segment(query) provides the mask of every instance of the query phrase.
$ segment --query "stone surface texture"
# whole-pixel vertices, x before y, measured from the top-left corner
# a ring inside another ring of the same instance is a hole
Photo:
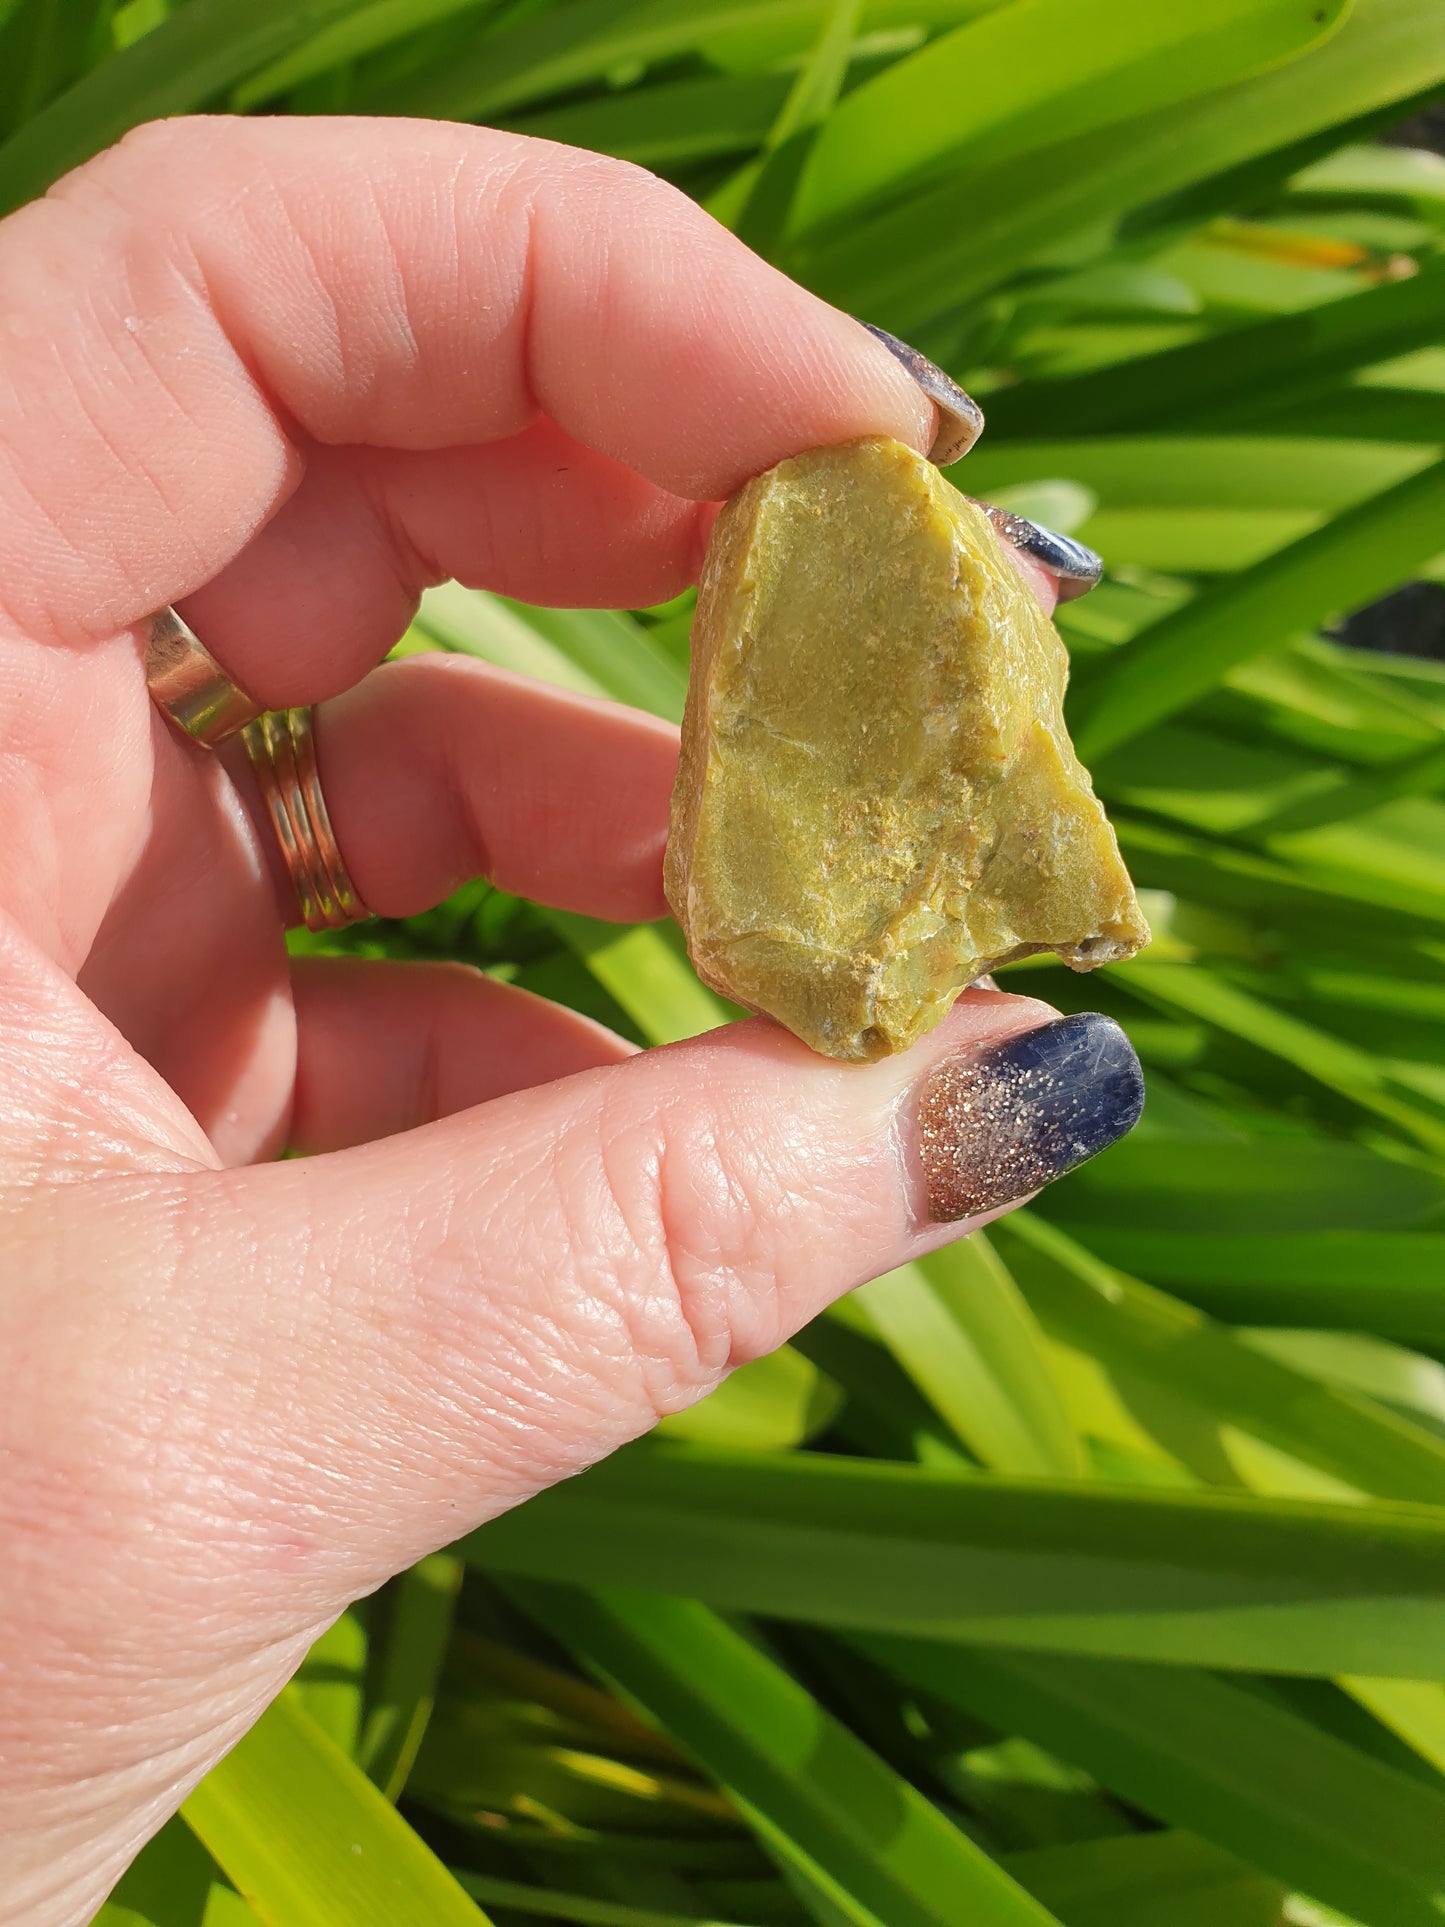
[[[1003,962],[1050,949],[1080,971],[1132,955],[1149,937],[1111,828],[1071,745],[1061,713],[1068,663],[1061,639],[1010,562],[988,519],[918,454],[889,438],[868,438],[790,458],[744,486],[721,511],[710,541],[692,636],[693,657],[665,872],[667,894],[702,979],[735,1002],[777,1018],[821,1054],[864,1061],[905,1049],[942,1018],[962,987]]]

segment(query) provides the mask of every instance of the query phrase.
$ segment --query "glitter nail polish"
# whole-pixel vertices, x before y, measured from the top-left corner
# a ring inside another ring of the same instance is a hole
[[[920,1153],[926,1181],[929,1218],[949,1223],[1018,1200],[1088,1160],[1128,1132],[1138,1120],[1145,1100],[1142,1070],[1124,1031],[1111,1019],[1096,1012],[1072,1015],[936,1066],[923,1087],[918,1110]]]
[[[889,350],[939,411],[938,430],[933,445],[928,452],[928,459],[942,468],[957,460],[977,441],[984,428],[984,414],[972,397],[933,363],[905,342],[870,323],[862,322],[862,326]]]
[[[1072,600],[1097,586],[1103,575],[1104,560],[1088,546],[1011,511],[983,502],[978,502],[1001,537],[1013,546],[1032,557],[1056,577],[1060,601]]]

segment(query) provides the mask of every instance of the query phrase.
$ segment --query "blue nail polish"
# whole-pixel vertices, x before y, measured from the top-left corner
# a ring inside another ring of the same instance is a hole
[[[956,461],[976,442],[984,427],[984,414],[972,397],[933,363],[903,341],[870,323],[862,322],[862,326],[890,351],[939,410],[939,423],[936,438],[929,452],[929,460],[941,467]]]
[[[1003,508],[980,502],[999,535],[1013,546],[1028,554],[1059,579],[1059,600],[1067,601],[1086,593],[1098,584],[1104,569],[1103,559],[1093,550],[1071,538]]]
[[[934,1222],[952,1222],[1021,1199],[1093,1157],[1130,1131],[1143,1111],[1144,1083],[1139,1061],[1125,1033],[1111,1018],[1082,1012],[936,1066],[924,1085],[919,1107],[920,1154],[925,1176],[929,1215]]]

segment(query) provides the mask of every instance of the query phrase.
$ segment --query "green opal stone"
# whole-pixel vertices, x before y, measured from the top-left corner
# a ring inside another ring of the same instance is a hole
[[[721,511],[710,540],[692,636],[693,658],[664,878],[698,974],[724,996],[778,1019],[818,1052],[865,1061],[905,1049],[942,1018],[962,988],[1003,962],[1048,950],[1079,971],[1132,955],[1149,937],[1112,831],[1062,722],[1067,653],[983,514],[916,453],[891,439],[870,438],[790,458],[744,486]]]

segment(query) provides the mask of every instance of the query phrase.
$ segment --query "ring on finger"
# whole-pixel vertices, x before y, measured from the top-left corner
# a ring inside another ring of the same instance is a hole
[[[192,740],[211,748],[233,736],[262,713],[262,705],[241,689],[171,607],[167,607],[150,617],[145,656],[145,674],[150,695],[160,709]]]
[[[245,725],[240,733],[281,851],[303,921],[312,932],[338,929],[371,916],[350,876],[334,832],[321,790],[310,706],[263,713]]]

